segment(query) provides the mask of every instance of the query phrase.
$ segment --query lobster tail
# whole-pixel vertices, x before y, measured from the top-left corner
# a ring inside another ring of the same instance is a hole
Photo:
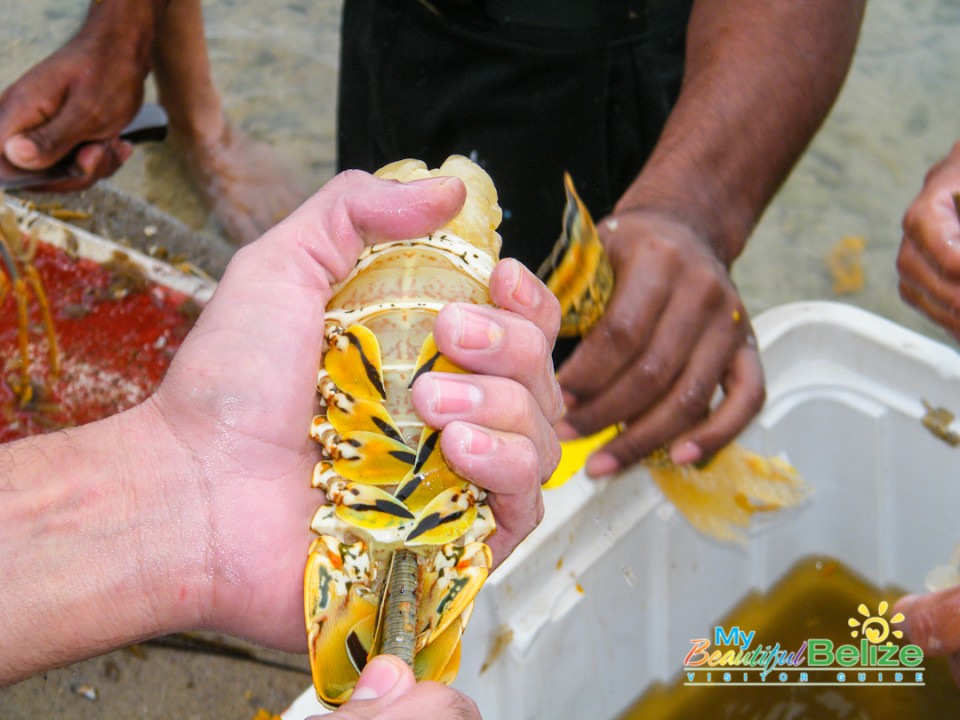
[[[490,304],[488,284],[501,244],[496,230],[502,216],[493,183],[483,170],[464,157],[452,156],[436,171],[413,159],[394,163],[376,173],[383,178],[407,181],[436,176],[458,176],[467,187],[467,199],[456,219],[431,236],[377,244],[365,249],[351,273],[335,289],[326,311],[326,344],[317,384],[325,414],[314,419],[310,432],[320,445],[322,458],[314,472],[313,484],[326,492],[326,503],[317,510],[311,526],[319,536],[312,546],[305,575],[305,614],[315,686],[320,700],[332,708],[348,700],[366,659],[384,650],[405,658],[418,678],[451,682],[459,667],[460,641],[476,595],[492,565],[491,551],[482,541],[496,529],[484,492],[451,470],[441,453],[438,430],[424,426],[413,410],[410,389],[418,374],[435,370],[465,372],[440,354],[431,334],[436,315],[447,302]]]

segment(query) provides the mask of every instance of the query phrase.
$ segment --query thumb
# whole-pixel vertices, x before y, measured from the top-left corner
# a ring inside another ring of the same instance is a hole
[[[412,671],[407,664],[397,657],[392,655],[379,655],[369,661],[360,676],[353,692],[350,702],[383,698],[402,694],[413,687],[416,682]]]
[[[352,193],[346,199],[347,208],[355,226],[368,244],[393,240],[400,240],[424,236],[437,229],[453,218],[462,207],[466,197],[466,188],[459,179],[452,177],[436,177],[406,182],[374,178],[374,183],[365,183],[365,191]]]
[[[909,595],[902,598],[895,605],[895,611],[903,613],[906,632],[911,641],[919,646],[927,653],[940,655],[960,651],[960,586],[923,595]]]
[[[380,242],[420,237],[436,230],[455,216],[465,202],[466,190],[460,179],[450,177],[432,178],[405,183],[378,178],[363,171],[349,170],[338,174],[299,208],[264,236],[266,242],[257,252],[272,248],[305,249],[315,261],[309,265],[322,267],[334,280],[342,280],[353,267],[364,246]]]
[[[415,687],[416,681],[410,668],[400,659],[391,655],[379,655],[369,661],[358,679],[350,700],[329,717],[347,720],[376,720],[385,709],[395,703],[402,695]]]
[[[13,135],[5,141],[3,149],[6,156],[12,163],[26,169],[39,169],[48,167],[63,157],[84,139],[77,131],[79,127],[73,118],[65,117],[62,112],[48,121]]]
[[[119,117],[99,122],[84,104],[77,102],[70,102],[69,98],[50,117],[34,118],[34,122],[27,124],[28,117],[23,117],[19,126],[21,130],[7,139],[4,144],[4,153],[11,162],[23,168],[38,169],[47,167],[59,160],[80,144],[87,142],[97,142],[118,136],[128,118]],[[40,111],[35,109],[34,116]]]

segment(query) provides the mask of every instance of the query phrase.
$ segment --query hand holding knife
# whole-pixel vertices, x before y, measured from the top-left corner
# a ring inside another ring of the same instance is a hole
[[[56,163],[48,168],[37,170],[28,170],[14,165],[0,153],[0,189],[57,189],[52,187],[55,183],[83,176],[83,172],[76,164],[77,154],[84,145],[79,145]],[[145,104],[130,123],[121,132],[120,139],[133,143],[162,140],[166,137],[168,120],[165,112],[159,105]]]

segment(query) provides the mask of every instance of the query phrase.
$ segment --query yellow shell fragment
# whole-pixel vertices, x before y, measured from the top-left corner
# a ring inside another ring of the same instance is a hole
[[[410,472],[397,488],[396,497],[401,500],[414,512],[420,512],[434,498],[446,489],[462,486],[463,480],[448,465],[439,447],[440,432],[432,428],[424,427],[417,453],[417,460]]]
[[[359,675],[356,665],[357,659],[352,659],[348,642],[353,628],[376,615],[376,605],[358,582],[368,582],[369,578],[357,574],[357,565],[351,568],[344,561],[364,557],[363,543],[346,547],[330,536],[320,536],[313,542],[305,571],[305,615],[314,684],[322,701],[333,704],[340,704],[348,698]],[[332,653],[327,650],[332,647],[341,648],[340,652]]]
[[[801,504],[810,495],[810,490],[792,466],[777,457],[764,457],[747,450],[735,442],[720,450],[705,466],[676,466],[671,463],[664,452],[645,462],[656,485],[698,531],[722,541],[746,542],[746,530],[755,514],[771,512]]]
[[[561,236],[551,256],[537,272],[560,302],[561,314],[560,337],[585,336],[602,315],[613,292],[614,280],[613,269],[600,240],[599,235],[588,210],[577,194],[570,175],[565,173],[564,178],[567,199]]]
[[[401,434],[399,428],[382,403],[366,399],[348,397],[338,404],[329,405],[326,409],[327,414],[325,419],[342,433],[357,431],[378,432],[401,442]]]
[[[349,525],[362,529],[377,530],[400,527],[414,520],[414,516],[404,504],[397,500],[389,493],[378,487],[353,483],[349,483],[343,493],[343,499],[336,505],[335,515]]]
[[[863,263],[863,257],[866,241],[861,236],[845,236],[832,247],[825,257],[825,263],[831,275],[833,292],[838,295],[855,293],[863,289],[865,282]]]
[[[619,426],[613,425],[593,435],[561,443],[561,459],[559,464],[548,481],[543,485],[543,489],[553,489],[561,486],[571,479],[585,464],[588,457],[615,437],[619,432]]]

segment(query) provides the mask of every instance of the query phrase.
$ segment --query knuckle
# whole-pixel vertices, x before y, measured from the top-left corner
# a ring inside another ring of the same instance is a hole
[[[549,479],[560,463],[562,451],[559,440],[553,434],[548,445],[545,462],[542,467],[542,478],[544,482]]]
[[[39,128],[25,133],[36,146],[41,156],[47,156],[55,149],[56,143],[53,137],[43,128]]]
[[[602,333],[608,344],[615,349],[621,349],[630,345],[636,331],[637,323],[637,318],[633,312],[620,310],[607,316],[603,324]]]
[[[912,265],[910,258],[910,254],[908,250],[908,245],[904,244],[899,250],[896,258],[895,265],[898,274],[903,275],[911,271]]]
[[[913,236],[921,219],[922,215],[920,207],[922,201],[919,197],[907,210],[902,218],[901,227],[904,233],[909,236]]]
[[[556,424],[560,420],[563,415],[565,408],[561,387],[555,377],[552,376],[552,386],[551,390],[552,404],[545,416],[546,421],[552,426]]]
[[[691,420],[702,417],[707,411],[710,405],[711,394],[707,387],[706,383],[698,379],[694,379],[680,394],[678,398],[678,404],[681,414],[685,417]]]
[[[539,487],[541,464],[538,451],[532,440],[528,438],[523,438],[520,452],[516,453],[515,461],[518,476],[525,479],[531,486]]]
[[[942,274],[949,278],[955,278],[960,276],[960,254],[953,252],[945,252],[939,254],[938,262],[941,268]]]
[[[543,312],[544,318],[544,322],[551,335],[556,335],[559,330],[562,314],[559,299],[544,286],[541,293],[544,300],[544,308]]]
[[[508,381],[506,389],[505,405],[511,410],[511,415],[521,420],[524,427],[532,427],[541,413],[540,407],[533,396],[525,386],[514,381]],[[497,404],[501,401],[498,397]]]
[[[634,463],[647,456],[656,449],[659,443],[652,441],[647,436],[637,436],[626,434],[620,436],[615,443],[612,443],[609,447],[610,452],[624,467]]]
[[[545,515],[545,509],[541,493],[538,493],[534,510],[533,526],[531,531],[540,525]]]
[[[744,404],[748,411],[751,417],[761,411],[765,405],[766,397],[766,389],[764,383],[752,383],[743,390],[743,394]]]
[[[672,374],[669,366],[659,354],[650,352],[646,354],[636,366],[634,371],[639,387],[663,388],[669,380]]]
[[[545,365],[549,365],[552,352],[552,348],[548,342],[546,336],[541,332],[534,330],[528,334],[532,337],[529,353],[531,357],[528,359],[536,361],[530,364],[530,367],[541,368]]]

